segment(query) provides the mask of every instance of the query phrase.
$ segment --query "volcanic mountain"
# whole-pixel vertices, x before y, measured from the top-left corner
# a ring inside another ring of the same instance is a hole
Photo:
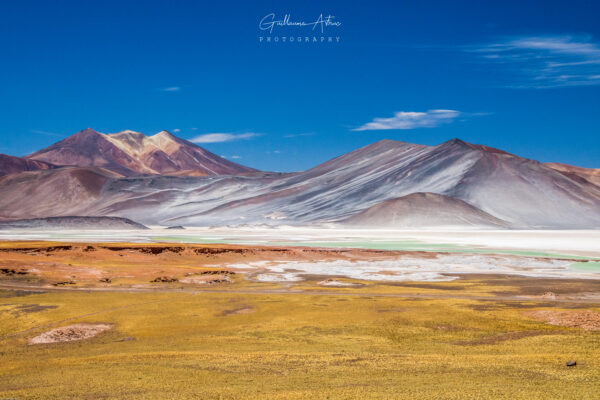
[[[170,223],[187,224],[215,224],[222,220],[231,223],[269,222],[270,216],[277,215],[275,223],[340,221],[381,202],[420,192],[436,193],[461,200],[515,227],[524,228],[571,228],[600,227],[600,187],[586,181],[575,180],[536,161],[522,158],[494,148],[467,143],[458,139],[453,139],[436,146],[427,146],[396,141],[384,140],[336,158],[307,171],[280,178],[259,194],[232,200],[203,211],[208,204],[196,204],[193,209],[186,209],[191,199],[177,198],[181,217],[168,219]]]
[[[0,176],[10,174],[17,173],[25,171],[30,171],[48,169],[55,168],[55,166],[46,162],[31,160],[13,156],[2,154],[0,154]]]
[[[184,175],[188,174],[196,176],[209,175],[236,174],[254,171],[250,168],[231,162],[208,151],[188,141],[178,138],[166,131],[162,131],[149,137],[135,131],[124,131],[113,134],[103,134],[88,128],[73,135],[42,150],[25,157],[30,160],[42,161],[63,166],[96,166],[115,172],[123,176],[156,175]]]
[[[380,225],[398,210],[407,210],[421,216],[420,221],[429,226],[447,225],[449,213],[458,212],[470,225],[487,227],[491,226],[536,229],[563,228],[600,228],[600,187],[585,179],[559,171],[543,164],[496,149],[453,139],[436,146],[430,146],[387,140],[377,142],[331,160],[304,172],[281,174],[258,172],[250,174],[218,175],[202,177],[188,176],[141,176],[134,179],[110,176],[106,170],[66,169],[27,172],[0,178],[0,218],[8,219],[76,215],[125,217],[147,225],[172,225],[195,226],[262,224],[277,225],[288,224],[341,223],[353,216],[360,215],[364,225]],[[87,187],[82,177],[84,173],[94,176],[94,185]],[[405,197],[416,193],[430,193],[426,195]]]

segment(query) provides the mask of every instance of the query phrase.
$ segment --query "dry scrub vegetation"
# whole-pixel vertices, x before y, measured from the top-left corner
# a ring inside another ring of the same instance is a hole
[[[5,291],[0,293],[0,397],[59,399],[71,398],[160,399],[167,398],[240,399],[375,398],[476,399],[594,398],[600,390],[600,337],[597,332],[551,325],[523,315],[523,308],[534,304],[508,304],[491,301],[411,299],[362,296],[287,294],[86,293],[65,291],[28,294]],[[29,339],[62,326],[99,323],[113,327],[91,338],[70,342],[28,345]],[[35,312],[18,311],[25,304],[45,307]],[[577,359],[578,367],[568,368],[564,362]],[[476,305],[496,305],[492,310],[478,310]]]
[[[600,390],[600,333],[581,325],[593,323],[600,308],[588,295],[600,292],[600,282],[497,276],[471,276],[450,282],[371,282],[340,278],[349,287],[322,287],[323,276],[308,277],[291,288],[275,283],[258,283],[228,273],[221,267],[210,267],[210,260],[237,259],[241,253],[204,254],[200,259],[186,250],[109,250],[87,250],[80,246],[76,251],[57,248],[45,255],[31,249],[3,254],[3,267],[17,271],[39,269],[39,275],[9,273],[1,281],[39,285],[38,291],[0,290],[0,398],[37,399],[340,399],[379,399],[402,398],[429,399],[596,399]],[[149,283],[150,277],[226,279],[230,282],[202,286],[202,292],[180,287],[182,282]],[[144,292],[99,290],[123,285],[154,285],[160,289]],[[30,344],[35,337],[76,340]],[[47,285],[58,280],[74,279],[75,283],[61,286]],[[314,257],[314,253],[295,250],[295,256]],[[271,257],[290,257],[290,253],[271,251]],[[578,361],[574,368],[564,365],[569,359]],[[549,291],[557,294],[554,299],[542,296]],[[347,255],[332,252],[326,257],[343,257]],[[252,259],[262,256],[249,253],[243,256]],[[97,286],[87,288],[85,278]],[[90,326],[100,327],[88,336]],[[107,276],[114,278],[109,282],[98,280]]]

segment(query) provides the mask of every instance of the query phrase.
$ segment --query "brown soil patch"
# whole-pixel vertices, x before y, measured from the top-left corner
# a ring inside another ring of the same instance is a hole
[[[229,310],[226,310],[218,314],[220,316],[225,316],[241,314],[247,314],[251,313],[255,311],[253,307],[247,306],[243,306],[245,307],[241,307]]]
[[[105,324],[85,324],[75,324],[54,329],[43,333],[33,338],[29,339],[29,345],[75,341],[92,338],[102,332],[111,329],[111,325]]]
[[[145,244],[129,243],[74,243],[64,244],[44,242],[26,242],[8,241],[0,243],[0,280],[17,282],[25,278],[31,283],[42,285],[70,286],[75,281],[77,286],[94,287],[105,287],[109,282],[121,286],[131,286],[145,283],[150,287],[150,282],[159,278],[155,283],[171,282],[201,275],[225,275],[229,276],[258,270],[250,263],[268,260],[276,263],[282,261],[327,261],[340,259],[347,260],[387,260],[405,256],[430,258],[436,255],[412,252],[378,251],[359,249],[340,249],[218,244],[181,244],[176,245],[160,243]],[[227,269],[228,264],[248,264],[248,270],[236,268],[235,272]]]
[[[350,282],[346,282],[334,279],[327,279],[316,283],[321,286],[334,287],[350,287],[365,286],[362,284],[354,283]]]
[[[534,277],[527,277],[515,275],[456,274],[452,276],[458,276],[464,281],[468,281],[481,284],[485,286],[511,286],[515,288],[511,290],[497,291],[493,292],[498,295],[511,295],[542,296],[548,293],[553,293],[557,298],[561,298],[565,295],[571,295],[581,293],[600,293],[600,280],[584,279],[561,279]]]
[[[587,310],[588,311],[566,311],[544,310],[538,310],[525,313],[525,315],[540,321],[546,322],[552,325],[580,328],[585,330],[600,331],[600,313]]]
[[[537,336],[550,335],[563,334],[563,332],[543,331],[518,331],[514,332],[509,332],[491,336],[488,336],[473,340],[456,342],[455,344],[460,345],[481,345],[496,344],[502,342]]]
[[[17,308],[16,308],[18,312],[27,313],[34,313],[52,309],[55,309],[59,307],[55,305],[49,305],[29,304],[24,304],[17,306]]]
[[[466,287],[453,284],[426,283],[400,282],[382,282],[382,284],[390,286],[395,286],[415,288],[425,289],[448,290],[464,290]]]

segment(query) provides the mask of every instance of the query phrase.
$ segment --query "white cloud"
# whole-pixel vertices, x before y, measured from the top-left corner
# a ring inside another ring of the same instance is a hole
[[[393,117],[389,118],[376,118],[371,122],[365,124],[357,128],[351,129],[354,131],[402,129],[430,128],[436,127],[443,124],[452,122],[461,115],[461,111],[438,109],[436,110],[429,110],[425,112],[410,112],[400,111],[395,113]]]
[[[180,129],[173,129],[173,132],[176,133],[180,132],[182,130]]]
[[[241,159],[241,156],[235,155],[231,156],[232,159]]]
[[[316,134],[313,132],[305,132],[307,133],[292,134],[288,134],[284,135],[284,138],[293,138],[297,137],[312,136]]]
[[[181,89],[181,87],[177,86],[172,86],[170,87],[166,87],[159,90],[163,91],[168,92],[173,92],[180,91]]]
[[[190,141],[196,143],[213,143],[234,141],[235,140],[249,139],[262,135],[258,133],[247,132],[247,133],[236,134],[232,133],[209,133],[197,136],[191,139]]]
[[[480,54],[485,61],[502,64],[516,71],[521,75],[521,79],[510,86],[541,88],[569,86],[596,85],[600,84],[600,46],[596,43],[592,42],[589,37],[559,36],[533,36],[508,39],[498,43],[468,48],[468,51]]]

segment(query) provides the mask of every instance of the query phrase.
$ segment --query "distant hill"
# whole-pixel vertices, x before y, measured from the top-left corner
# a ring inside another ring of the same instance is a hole
[[[432,227],[473,227],[506,228],[510,226],[507,222],[500,220],[461,200],[446,196],[432,193],[414,193],[404,197],[388,200],[373,206],[343,221],[343,225],[350,225],[370,227],[405,228]]]
[[[49,163],[41,161],[33,160],[2,154],[0,154],[0,176],[3,175],[12,174],[26,171],[43,170],[57,167]]]
[[[113,229],[117,230],[136,229],[148,229],[147,227],[126,218],[112,217],[92,217],[70,216],[54,217],[16,220],[0,222],[0,229],[42,229],[46,230],[59,229],[80,229],[84,230],[103,229]]]

